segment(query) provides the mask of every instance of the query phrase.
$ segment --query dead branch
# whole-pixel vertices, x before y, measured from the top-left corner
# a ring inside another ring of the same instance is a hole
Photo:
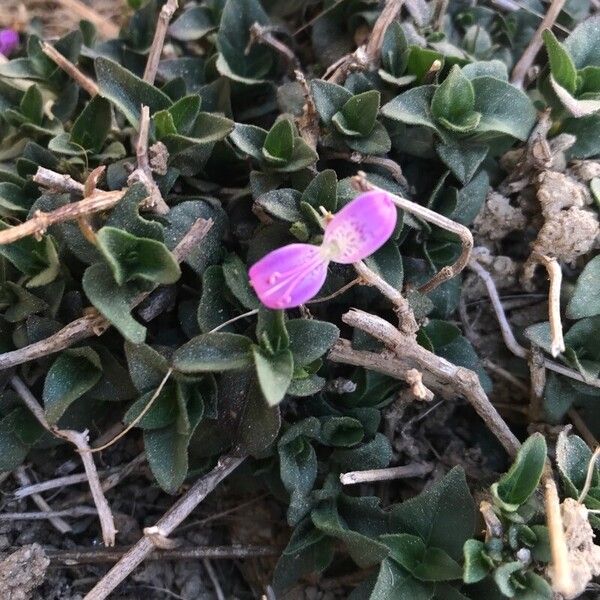
[[[388,27],[397,17],[402,7],[404,0],[386,0],[386,4],[376,21],[371,32],[367,44],[361,46],[354,52],[343,57],[328,68],[323,78],[336,83],[342,83],[350,72],[356,70],[364,70],[375,68],[379,63],[383,38]]]
[[[94,307],[85,308],[86,315],[72,322],[48,338],[16,350],[0,354],[0,370],[12,367],[33,360],[56,353],[90,337],[102,335],[110,326],[110,322],[101,315]],[[173,254],[180,263],[189,253],[208,233],[213,224],[213,220],[198,219],[174,249]],[[146,298],[150,292],[145,292],[135,299],[132,306],[133,309]]]
[[[389,195],[398,207],[458,236],[461,242],[462,248],[461,254],[453,264],[444,267],[427,282],[419,287],[418,291],[425,294],[430,292],[441,284],[459,274],[465,267],[469,261],[473,245],[473,236],[468,228],[432,210],[382,189],[369,182],[364,172],[359,172],[353,179],[353,184],[359,191],[378,190],[384,192]]]
[[[71,526],[59,516],[51,515],[55,512],[39,493],[32,494],[32,499],[41,511],[47,514],[47,517],[51,524],[62,534],[64,534],[72,531]],[[23,486],[31,485],[31,481],[25,469],[22,465],[14,471],[14,475],[19,484]]]
[[[39,493],[51,490],[60,489],[87,482],[87,475],[84,473],[81,473],[57,478],[29,485],[22,486],[14,491],[13,495],[15,499],[19,500],[32,495],[32,494]],[[121,469],[111,469],[110,471],[116,472]],[[105,471],[100,474],[104,475],[108,472]]]
[[[300,62],[292,50],[285,44],[274,36],[269,26],[264,26],[256,21],[250,28],[250,36],[246,52],[248,54],[252,46],[257,43],[271,47],[283,57],[291,69],[296,69],[300,67]]]
[[[108,546],[114,546],[116,530],[112,513],[101,488],[96,467],[89,449],[87,437],[87,432],[79,432],[71,430],[63,430],[49,424],[42,408],[29,389],[18,376],[14,375],[10,379],[10,384],[43,427],[53,435],[71,442],[77,448],[82,460],[92,495],[98,514],[101,526],[104,544]]]
[[[47,213],[37,210],[31,218],[16,226],[0,231],[0,245],[6,245],[28,236],[34,235],[38,239],[46,233],[48,227],[58,223],[77,219],[83,216],[107,210],[115,206],[125,194],[126,190],[110,191],[96,190],[93,195],[80,201],[67,204]]]
[[[75,180],[67,174],[61,174],[46,168],[39,166],[36,173],[32,178],[34,182],[44,187],[53,192],[58,192],[69,193],[80,196],[84,195],[85,188],[83,184]]]
[[[547,271],[549,277],[550,283],[548,303],[549,305],[549,319],[552,339],[551,346],[551,353],[554,358],[565,351],[565,347],[560,310],[560,295],[562,279],[562,270],[556,259],[533,251],[530,258],[544,265]]]
[[[391,301],[394,306],[399,320],[399,326],[403,333],[415,337],[418,327],[412,310],[408,302],[404,297],[402,293],[386,282],[377,274],[366,266],[361,260],[353,265],[363,282],[378,289],[383,295]]]
[[[178,7],[178,0],[167,0],[160,12],[152,44],[149,53],[143,77],[144,81],[153,84],[155,79],[164,45],[166,35],[169,24],[174,14]]]
[[[543,44],[542,35],[546,29],[551,29],[565,3],[565,0],[552,0],[539,26],[519,60],[514,67],[511,76],[511,83],[519,88],[523,88],[525,80],[534,61]]]
[[[91,97],[97,96],[99,92],[99,88],[95,81],[86,75],[73,63],[63,55],[53,46],[42,40],[40,43],[42,51],[54,62],[66,73],[79,84],[79,86],[86,90]]]
[[[156,550],[144,559],[151,561],[168,561],[195,560],[207,558],[212,560],[235,559],[278,556],[281,552],[278,548],[271,546],[255,546],[233,545],[231,546],[207,546],[181,547],[171,550]],[[92,549],[87,548],[78,550],[45,550],[46,554],[53,564],[61,564],[67,566],[94,564],[114,563],[122,559],[132,548],[121,548],[117,547],[109,549],[100,548]]]
[[[349,472],[340,474],[339,478],[342,485],[350,485],[407,478],[421,477],[431,472],[435,466],[431,463],[414,463],[416,464],[403,465],[389,468]]]
[[[379,353],[354,350],[348,340],[338,340],[327,357],[334,361],[364,367],[406,381],[407,371],[411,369],[418,369],[422,374],[424,384],[431,390],[445,398],[460,396],[468,401],[511,456],[515,456],[520,444],[517,439],[490,402],[480,384],[478,376],[472,371],[455,365],[418,345],[415,340],[403,334],[386,321],[374,315],[353,308],[341,318],[344,322],[365,332],[384,344],[387,349]]]
[[[79,506],[69,509],[54,511],[26,512],[4,512],[0,514],[0,521],[41,520],[61,518],[65,517],[76,518],[93,515],[97,515],[97,511],[94,507]],[[68,531],[72,531],[70,527]]]
[[[128,177],[128,184],[131,185],[136,182],[141,182],[146,188],[149,194],[148,199],[144,201],[144,206],[159,214],[165,214],[169,211],[169,207],[164,200],[160,191],[154,179],[148,155],[150,111],[148,106],[142,106],[138,138],[136,146],[136,154],[138,166]]]
[[[505,313],[493,279],[486,269],[476,261],[474,260],[469,263],[469,267],[483,280],[499,324],[504,343],[511,352],[519,358],[528,359],[529,355],[529,351],[520,345],[515,338]],[[547,369],[594,387],[600,387],[600,378],[586,379],[577,371],[564,366],[551,360],[544,358],[544,367]]]
[[[227,455],[220,458],[215,468],[206,475],[197,480],[194,484],[165,514],[155,525],[165,536],[170,535],[173,531],[197,506],[215,487],[244,461],[245,457]],[[148,537],[142,537],[96,585],[85,597],[84,600],[105,600],[125,578],[154,551],[154,545]]]

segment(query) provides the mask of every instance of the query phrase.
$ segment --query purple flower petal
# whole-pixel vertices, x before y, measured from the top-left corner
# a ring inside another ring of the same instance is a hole
[[[324,235],[323,248],[325,255],[335,262],[346,264],[355,263],[369,256],[383,245],[389,238],[393,232],[397,221],[397,210],[389,194],[382,191],[369,191],[360,195],[341,209],[326,226]]]
[[[8,57],[19,45],[19,35],[15,30],[11,29],[0,29],[0,54]]]
[[[262,303],[269,308],[276,309],[292,308],[301,305],[316,295],[325,281],[329,261],[324,256],[320,247],[307,244],[295,243],[280,248],[271,252],[256,263],[249,270],[250,282]]]

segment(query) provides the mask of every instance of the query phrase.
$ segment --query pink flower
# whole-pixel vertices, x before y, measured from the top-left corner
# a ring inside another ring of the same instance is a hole
[[[291,244],[272,251],[252,266],[249,271],[250,282],[262,303],[269,308],[276,309],[292,308],[303,304],[316,295],[325,281],[329,262],[351,264],[362,260],[377,250],[389,239],[396,225],[397,211],[390,195],[382,191],[370,191],[360,195],[341,209],[326,225],[322,244],[318,246],[300,243]]]
[[[6,28],[0,30],[0,54],[1,54],[7,57],[18,47],[19,43],[19,36],[17,32],[12,29]]]

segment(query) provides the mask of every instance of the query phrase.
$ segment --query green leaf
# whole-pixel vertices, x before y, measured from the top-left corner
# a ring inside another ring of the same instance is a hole
[[[575,28],[567,38],[564,45],[567,51],[571,57],[576,68],[579,69],[591,65],[600,65],[600,39],[598,35],[598,28],[600,25],[600,17],[594,16],[586,19]]]
[[[106,226],[97,233],[97,245],[110,267],[116,282],[121,285],[135,279],[140,279],[158,284],[170,284],[175,282],[179,279],[181,272],[178,262],[164,244],[154,239],[137,237],[117,228]]]
[[[479,144],[465,145],[443,144],[436,145],[436,151],[441,159],[463,185],[466,185],[472,178],[487,155],[489,150],[488,145]]]
[[[484,579],[489,574],[492,569],[492,565],[485,554],[486,550],[485,544],[478,540],[470,539],[465,542],[463,550],[464,556],[463,579],[465,583],[470,584],[476,583]]]
[[[239,369],[250,366],[252,362],[252,343],[249,338],[235,333],[208,333],[197,336],[176,350],[173,356],[173,364],[176,370],[186,373],[198,373]]]
[[[124,346],[125,355],[127,360],[128,371],[134,386],[140,392],[145,392],[153,390],[161,383],[169,368],[169,363],[164,356],[151,347],[145,344],[134,344],[126,340]]]
[[[290,343],[289,348],[293,356],[295,365],[307,365],[320,357],[332,347],[339,335],[339,330],[334,324],[323,321],[303,319],[292,319],[287,322],[286,326],[289,336]]]
[[[274,355],[267,355],[258,345],[252,348],[258,381],[264,396],[270,406],[275,406],[281,402],[291,381],[294,367],[294,362],[290,350],[283,350]]]
[[[258,0],[227,0],[223,9],[217,39],[217,46],[220,53],[216,65],[220,73],[237,81],[248,84],[259,83],[267,77],[273,66],[274,60],[272,50],[262,44],[250,44],[251,27],[256,24],[265,26],[269,24],[269,19]]]
[[[357,419],[347,416],[328,416],[321,419],[321,428],[320,439],[323,444],[336,447],[351,447],[361,442],[365,434],[363,426]]]
[[[97,262],[86,269],[82,281],[83,289],[89,300],[98,310],[104,316],[118,329],[125,338],[136,345],[145,341],[146,328],[139,324],[131,315],[131,306],[134,300],[142,290],[136,284],[130,283],[123,286],[117,285],[108,266]]]
[[[255,201],[256,205],[273,217],[292,223],[302,219],[302,214],[299,209],[299,206],[301,194],[296,189],[284,188],[270,191],[260,195]]]
[[[157,137],[160,139],[169,134],[181,134],[185,135],[189,133],[197,118],[200,112],[201,98],[198,94],[192,94],[179,100],[166,110],[163,110],[156,113],[153,118],[155,122],[157,131]]]
[[[226,322],[234,316],[233,307],[227,299],[227,294],[229,289],[226,285],[222,266],[212,265],[205,270],[202,276],[202,293],[198,307],[197,314],[197,321],[201,331],[206,333]]]
[[[252,125],[236,123],[233,130],[230,135],[231,140],[241,151],[258,160],[263,160],[262,150],[268,133],[262,128]]]
[[[49,423],[56,424],[60,418],[71,404],[92,388],[100,379],[102,372],[99,356],[90,347],[84,347],[73,349],[67,349],[55,360],[49,370],[44,383],[43,396],[45,414]]]
[[[490,77],[477,77],[472,82],[475,94],[475,111],[481,113],[481,119],[477,127],[477,133],[488,133],[505,134],[523,141],[527,139],[536,119],[536,111],[530,99],[525,93],[506,82]]]
[[[194,6],[184,11],[169,27],[169,34],[174,38],[181,41],[195,41],[204,37],[217,27],[213,22],[210,12],[206,7],[200,6]]]
[[[373,128],[378,114],[380,102],[380,93],[376,90],[370,90],[351,97],[343,106],[332,118],[332,122],[341,134],[353,136],[365,136],[369,135]]]
[[[28,453],[29,449],[29,445],[24,443],[19,436],[18,418],[21,409],[17,408],[0,420],[0,470],[10,472],[22,464]]]
[[[528,438],[521,447],[513,464],[509,470],[492,488],[495,497],[499,499],[506,510],[513,511],[526,502],[536,489],[539,483],[544,467],[547,456],[547,449],[545,438],[539,432]]]
[[[523,563],[516,561],[515,562],[511,562],[500,565],[494,572],[494,580],[499,589],[504,596],[511,598],[515,597],[518,588],[514,585],[513,576],[523,570],[525,566]]]
[[[262,148],[262,152],[267,161],[279,164],[285,164],[291,160],[294,149],[294,128],[292,123],[287,119],[282,119],[274,124],[267,135]]]
[[[560,433],[556,447],[556,460],[558,468],[566,488],[565,491],[568,496],[578,498],[585,484],[588,468],[592,459],[592,452],[586,443],[579,436],[566,434],[564,431]],[[600,482],[598,467],[598,462],[596,462],[596,467],[592,473],[592,487],[597,486]]]
[[[552,75],[557,82],[571,94],[574,94],[576,90],[577,72],[575,65],[564,45],[560,43],[551,30],[546,29],[542,35],[548,57],[550,68]]]
[[[462,469],[455,467],[442,479],[417,496],[394,507],[391,516],[392,521],[397,524],[397,529],[416,534],[429,546],[437,547],[446,551],[454,560],[459,560],[462,555],[462,549],[465,541],[473,535],[475,521],[475,508],[473,499],[469,491]]]
[[[71,130],[70,141],[93,153],[99,153],[108,135],[111,125],[111,110],[110,103],[104,98],[100,96],[96,96],[88,103],[74,123]]]
[[[42,95],[38,86],[34,84],[29,87],[23,96],[20,105],[20,111],[27,120],[37,125],[41,125],[43,118],[43,100]]]
[[[325,124],[329,124],[334,116],[353,96],[351,92],[339,85],[318,79],[311,80],[311,89],[316,108],[319,115]]]
[[[0,182],[0,216],[9,216],[14,213],[27,213],[31,207],[31,200],[19,185],[9,182]]]
[[[176,386],[167,384],[161,391],[161,393],[153,400],[156,392],[155,389],[144,394],[137,400],[132,405],[124,415],[123,420],[128,425],[136,420],[152,399],[152,403],[151,407],[138,422],[136,426],[142,429],[159,429],[168,426],[175,422],[179,411]]]
[[[172,103],[168,96],[155,87],[139,78],[130,71],[112,60],[100,56],[95,61],[97,80],[101,95],[115,105],[125,116],[132,125],[137,128],[141,112],[142,105],[148,106],[151,113],[168,108]]]
[[[226,283],[230,290],[240,303],[247,309],[255,309],[260,307],[260,303],[252,287],[250,286],[247,268],[243,262],[236,254],[230,253],[222,264],[224,278]]]
[[[417,580],[403,569],[393,560],[387,558],[382,561],[377,579],[374,587],[368,600],[429,600],[434,597],[434,586],[430,583],[424,583]]]
[[[571,319],[577,319],[594,316],[600,314],[600,256],[596,256],[587,263],[578,278],[571,298],[567,306],[566,311],[567,317]]]
[[[431,103],[431,111],[434,117],[446,128],[462,132],[467,132],[476,128],[481,117],[474,111],[475,97],[473,85],[469,79],[464,76],[459,66],[455,65],[441,85],[434,92]]]
[[[390,549],[390,557],[418,579],[424,581],[444,581],[462,578],[462,570],[459,564],[455,561],[444,551],[438,548],[428,547],[419,537],[408,534],[386,534],[379,537]]]
[[[331,211],[335,211],[337,204],[337,177],[336,172],[332,169],[328,169],[321,172],[311,181],[302,194],[301,198],[301,202],[306,202],[314,208],[318,210],[321,206],[327,210]]]
[[[423,126],[438,131],[430,107],[432,99],[436,90],[435,86],[428,85],[414,88],[405,92],[386,104],[381,109],[381,114],[389,119],[412,125]]]
[[[38,241],[31,237],[24,238],[9,244],[0,245],[0,257],[4,257],[26,276],[30,278],[25,287],[36,287],[45,285],[53,281],[58,276],[60,269],[60,263],[56,249],[50,236],[45,236],[42,240]],[[0,220],[0,231],[10,228]]]

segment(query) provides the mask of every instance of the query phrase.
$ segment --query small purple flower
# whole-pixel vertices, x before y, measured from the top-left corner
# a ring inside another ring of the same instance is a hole
[[[7,57],[18,47],[20,41],[18,33],[14,30],[9,28],[0,29],[0,54],[1,54]]]
[[[250,281],[262,303],[269,308],[276,309],[292,308],[303,304],[316,295],[325,281],[329,262],[351,264],[366,258],[378,249],[389,239],[395,228],[397,217],[397,211],[390,195],[382,191],[370,191],[360,195],[336,213],[326,225],[322,244],[318,246],[299,243],[291,244],[272,251],[252,266],[249,271]]]

